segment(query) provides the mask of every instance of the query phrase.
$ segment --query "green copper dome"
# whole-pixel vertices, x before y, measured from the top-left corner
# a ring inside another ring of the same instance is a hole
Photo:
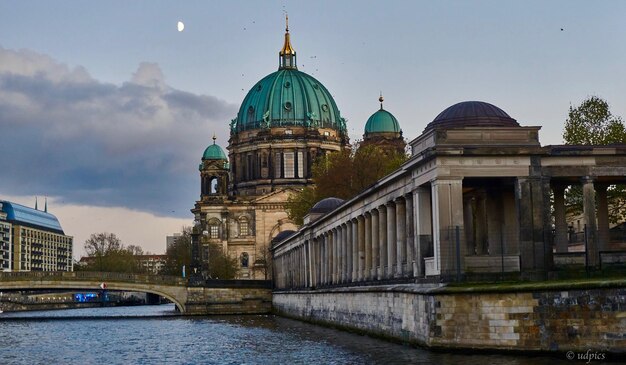
[[[287,126],[303,126],[309,128],[331,128],[337,130],[341,133],[346,133],[345,119],[341,118],[340,113],[332,96],[325,86],[311,76],[297,69],[296,60],[296,53],[291,44],[289,31],[287,23],[284,46],[279,53],[279,70],[266,76],[254,85],[243,100],[236,119],[232,120],[230,125],[232,134],[251,129],[264,129]]]
[[[248,93],[244,99],[236,118],[231,124],[231,132],[235,133],[245,130],[286,126],[304,126],[314,128],[331,128],[345,132],[345,121],[341,116],[334,100],[325,86],[311,76],[294,68],[283,68],[267,76],[258,82]]]
[[[214,139],[214,143],[206,148],[203,155],[202,160],[223,160],[227,161],[228,160],[224,152],[221,147],[215,144],[215,140]]]
[[[401,131],[399,124],[396,118],[389,112],[385,110],[381,108],[381,109],[371,115],[367,122],[365,126],[365,133],[400,133]]]

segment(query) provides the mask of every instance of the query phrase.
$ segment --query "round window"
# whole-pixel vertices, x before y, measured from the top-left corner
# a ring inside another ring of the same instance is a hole
[[[323,104],[322,103],[321,108],[324,112],[326,112],[330,109],[329,108],[327,104]]]
[[[318,89],[319,88],[318,84],[313,84],[313,88]]]
[[[291,85],[289,81],[288,81],[284,83],[284,87],[287,88],[289,88]]]
[[[262,85],[260,84],[258,84],[256,88],[258,92],[259,91],[262,89]]]
[[[292,104],[291,102],[287,102],[284,104],[284,108],[289,111],[290,110],[292,109]]]

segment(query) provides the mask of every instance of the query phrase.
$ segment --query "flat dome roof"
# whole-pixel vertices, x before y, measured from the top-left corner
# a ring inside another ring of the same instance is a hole
[[[424,132],[434,129],[446,129],[464,127],[518,127],[519,125],[515,119],[511,118],[508,114],[498,107],[489,103],[478,101],[466,101],[452,105],[444,110],[430,123],[426,127]]]
[[[329,197],[321,200],[317,203],[310,209],[309,213],[325,213],[329,212],[333,210],[342,204],[343,204],[344,200],[337,198],[333,197]]]

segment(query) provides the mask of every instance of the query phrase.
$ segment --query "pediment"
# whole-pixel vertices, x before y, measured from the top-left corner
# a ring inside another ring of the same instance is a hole
[[[254,200],[255,203],[282,203],[286,202],[289,197],[290,196],[298,192],[296,189],[290,188],[286,188],[274,191],[262,196]]]

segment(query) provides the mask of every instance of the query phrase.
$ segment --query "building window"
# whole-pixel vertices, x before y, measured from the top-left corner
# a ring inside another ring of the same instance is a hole
[[[300,152],[297,152],[297,159],[298,173],[298,177],[300,178],[304,177],[304,155],[302,151],[298,151]]]
[[[210,194],[216,194],[218,193],[219,179],[216,177],[215,177],[210,180]]]
[[[218,224],[214,223],[210,225],[210,229],[209,234],[210,234],[210,238],[215,239],[215,238],[219,238],[219,228]]]
[[[249,228],[249,223],[247,218],[245,217],[240,217],[239,220],[239,236],[246,236],[250,235]]]
[[[247,268],[249,264],[249,255],[247,252],[243,252],[240,257],[241,265],[242,267]]]
[[[275,156],[275,178],[281,178],[282,165],[281,164],[281,153],[276,153]]]
[[[294,178],[294,152],[285,152],[283,158],[284,156],[284,178]]]

